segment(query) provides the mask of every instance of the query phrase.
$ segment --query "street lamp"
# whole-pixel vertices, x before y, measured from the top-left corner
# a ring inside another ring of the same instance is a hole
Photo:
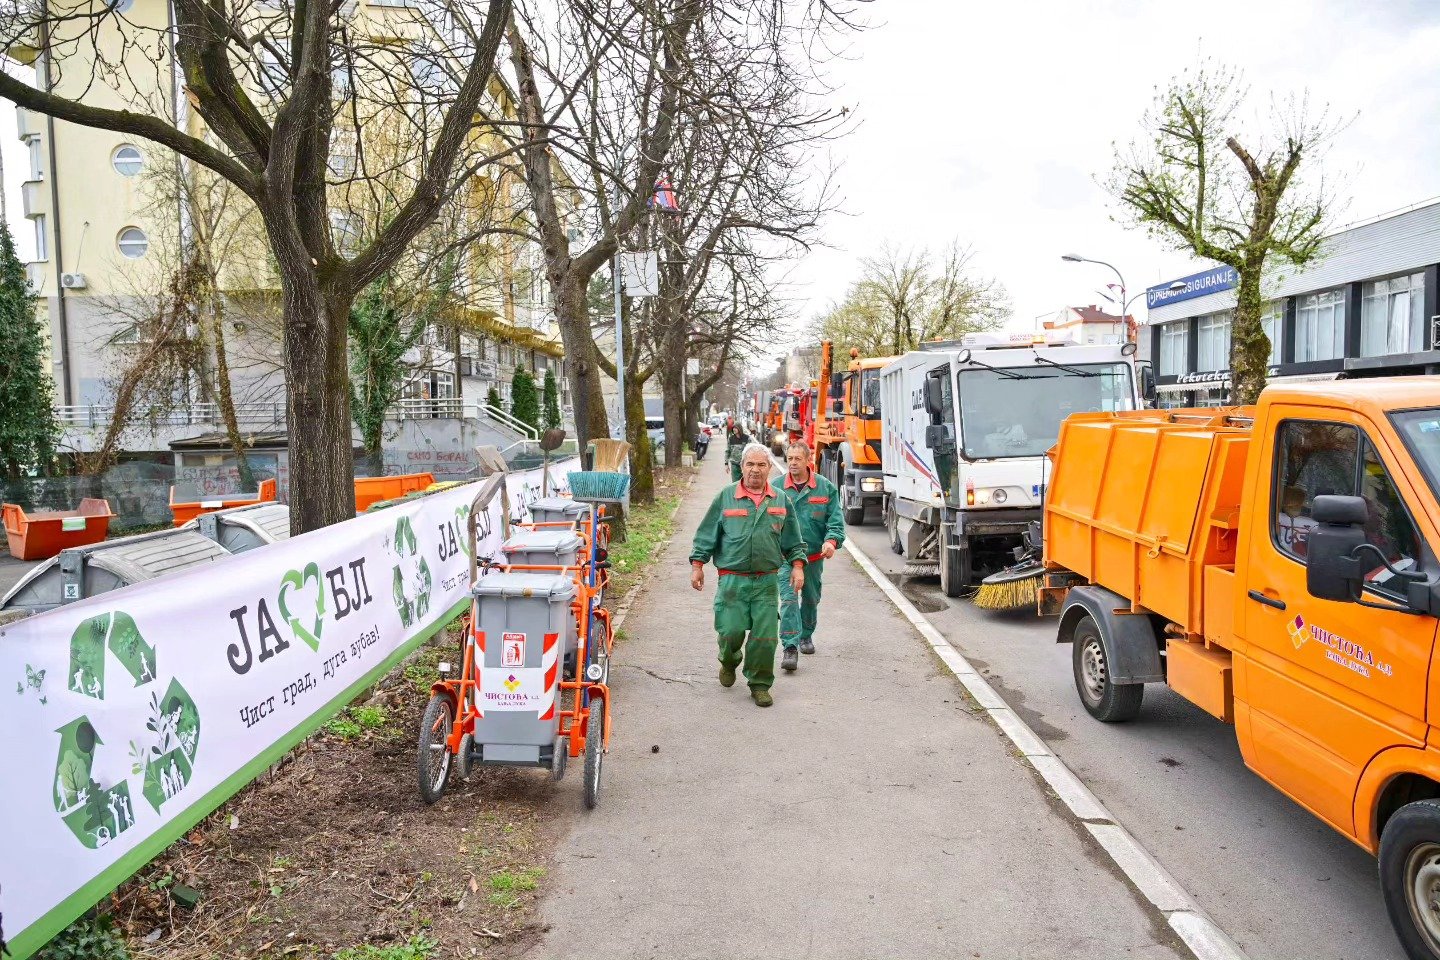
[[[1131,301],[1126,296],[1127,288],[1123,276],[1117,268],[1111,264],[1106,262],[1084,257],[1075,253],[1068,253],[1061,256],[1062,261],[1079,263],[1086,262],[1105,266],[1109,268],[1116,274],[1120,286],[1121,318],[1123,323],[1128,313],[1128,306]],[[1127,324],[1127,336],[1131,341],[1135,339],[1133,326]]]

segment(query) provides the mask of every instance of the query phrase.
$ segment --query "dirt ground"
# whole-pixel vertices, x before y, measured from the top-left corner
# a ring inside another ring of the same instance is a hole
[[[554,843],[582,812],[578,763],[558,786],[545,770],[481,768],[466,783],[453,776],[443,800],[427,808],[417,790],[415,733],[439,659],[454,659],[459,631],[452,627],[395,669],[368,698],[362,698],[131,879],[104,904],[122,927],[134,957],[150,960],[239,960],[243,958],[328,958],[347,949],[346,959],[409,960],[430,957],[513,957],[545,933],[534,921],[536,901],[544,894]],[[667,514],[694,471],[658,472],[657,499]],[[186,887],[200,892],[197,906],[182,908]],[[631,568],[624,578],[628,587],[639,582],[641,571]],[[611,590],[612,604],[626,591]]]

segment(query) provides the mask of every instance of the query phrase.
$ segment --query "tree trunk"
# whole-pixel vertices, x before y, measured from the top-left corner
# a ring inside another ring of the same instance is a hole
[[[212,292],[210,298],[212,335],[214,343],[217,398],[228,441],[237,459],[241,486],[247,491],[255,487],[255,483],[239,428],[233,399],[224,334],[224,308],[219,293]],[[213,282],[210,290],[215,291]]]
[[[1263,300],[1261,293],[1260,280],[1263,263],[1254,263],[1238,268],[1239,282],[1231,334],[1231,402],[1237,405],[1254,405],[1267,380],[1271,343],[1262,326]]]
[[[588,308],[583,285],[568,277],[565,282],[558,284],[555,312],[567,358],[572,361],[566,364],[577,421],[576,426],[581,438],[587,441],[609,437],[610,432],[600,378],[599,351],[591,334]],[[585,422],[580,422],[583,409]]]
[[[313,273],[299,277],[285,276],[282,286],[287,402],[290,524],[292,537],[355,517],[354,476],[346,349],[347,325],[352,298],[325,288]]]
[[[642,394],[643,384],[638,377],[627,376],[625,404],[626,412],[627,440],[631,445],[631,503],[648,504],[654,502],[654,487],[653,456],[645,423],[644,403]]]

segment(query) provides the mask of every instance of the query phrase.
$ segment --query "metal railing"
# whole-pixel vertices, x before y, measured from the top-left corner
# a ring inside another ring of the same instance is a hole
[[[218,403],[195,403],[171,409],[153,417],[138,415],[136,420],[162,426],[219,425],[223,423]],[[54,408],[58,422],[63,426],[101,428],[109,426],[114,414],[114,405],[58,405]],[[285,423],[285,406],[284,401],[240,403],[235,405],[236,419],[242,424],[281,425]]]
[[[520,434],[529,441],[539,440],[540,431],[527,423],[518,419],[495,406],[486,404],[482,406],[483,412],[493,420]]]

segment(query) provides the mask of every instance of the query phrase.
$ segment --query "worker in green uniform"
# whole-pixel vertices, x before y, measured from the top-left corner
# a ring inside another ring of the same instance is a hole
[[[752,441],[739,423],[732,421],[727,426],[727,443],[726,460],[729,465],[732,481],[738,483],[741,479],[741,458],[745,447]]]
[[[795,514],[768,481],[771,464],[768,451],[753,442],[742,451],[742,481],[722,489],[715,498],[696,532],[691,556],[693,589],[704,589],[704,564],[714,559],[719,574],[714,606],[720,665],[719,680],[725,688],[734,685],[737,667],[743,663],[745,677],[756,705],[771,707],[778,622],[777,607],[777,572],[788,567],[788,584],[793,591],[803,591],[805,580],[806,549]]]
[[[838,488],[811,468],[812,454],[809,445],[802,440],[790,442],[786,454],[787,469],[783,486],[783,493],[791,514],[796,516],[806,545],[807,561],[803,589],[791,589],[786,577],[779,577],[777,583],[780,600],[780,639],[782,646],[782,669],[790,673],[798,669],[799,653],[814,654],[813,637],[817,623],[824,564],[844,542],[845,530]]]

